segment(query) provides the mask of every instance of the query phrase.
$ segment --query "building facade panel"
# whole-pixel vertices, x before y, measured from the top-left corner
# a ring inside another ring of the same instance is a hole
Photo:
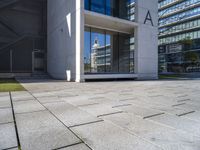
[[[175,1],[171,2],[168,0],[159,1],[159,45],[158,51],[159,55],[159,73],[183,73],[200,72],[200,66],[199,61],[200,63],[199,46],[200,45],[198,42],[200,38],[200,0]]]

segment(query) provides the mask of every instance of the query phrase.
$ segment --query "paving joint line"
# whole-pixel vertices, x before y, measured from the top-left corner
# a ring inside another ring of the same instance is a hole
[[[14,103],[27,101],[35,101],[35,99],[29,99],[25,100],[13,100]]]
[[[151,97],[163,97],[163,95],[150,95],[152,96],[148,96]]]
[[[189,95],[180,95],[182,96],[177,96],[177,98],[186,97]]]
[[[0,109],[11,109],[11,107],[0,107]]]
[[[1,125],[2,125],[14,123],[14,121],[9,122],[1,123],[0,124]]]
[[[21,150],[21,146],[19,137],[17,125],[16,121],[14,108],[13,105],[11,92],[9,92],[10,100],[11,102],[12,112],[14,124],[16,135],[18,147],[19,150]]]
[[[117,111],[119,112],[115,112],[106,114],[99,115],[96,117],[102,117],[112,115],[116,114],[123,113],[123,111]]]
[[[143,117],[143,119],[146,119],[158,116],[165,114],[166,113],[159,113],[155,114]]]
[[[18,146],[15,146],[11,147],[3,149],[1,150],[9,150],[14,148],[18,148]]]
[[[105,97],[92,97],[88,99],[93,100],[105,99]]]
[[[132,98],[129,98],[131,99],[122,99],[118,101],[132,101],[136,99]]]
[[[65,101],[53,101],[51,102],[40,102],[43,104],[49,104],[56,103],[60,103],[64,102],[65,104]],[[40,101],[40,100],[39,99],[39,101]]]
[[[191,99],[184,99],[182,100],[177,100],[177,102],[182,102],[187,101],[191,101]]]
[[[100,103],[93,103],[89,104],[78,105],[75,107],[83,107],[87,106],[98,105]]]
[[[189,115],[187,114],[195,113],[195,111],[191,111],[189,112],[184,113],[180,114],[177,114],[177,116],[181,117],[182,116]]]
[[[40,112],[47,111],[45,108],[44,110],[40,110],[36,111],[26,112],[16,113],[14,113],[18,115],[23,114],[27,114]]]
[[[64,146],[57,148],[51,150],[57,150],[70,147],[81,144],[83,144],[83,142],[76,142],[76,143]]]
[[[48,112],[49,110],[49,113],[53,116],[64,126],[71,132],[75,135],[73,136],[75,136],[83,143],[91,150],[93,149],[91,148],[90,147],[87,143],[86,143],[76,134],[74,134],[76,133],[72,130],[67,126],[66,126],[64,122],[60,120],[57,116],[44,105],[36,98],[38,97],[35,97],[30,91],[26,91],[35,98],[41,105],[47,109]]]
[[[133,104],[121,104],[123,105],[118,105],[111,107],[113,108],[117,108],[122,107],[131,106]]]
[[[94,121],[80,124],[75,125],[71,126],[68,127],[70,128],[74,128],[75,127],[82,126],[95,123],[101,122],[105,121],[102,119],[100,120]]]
[[[182,103],[178,104],[172,105],[172,107],[181,106],[181,105],[185,105],[187,103]]]

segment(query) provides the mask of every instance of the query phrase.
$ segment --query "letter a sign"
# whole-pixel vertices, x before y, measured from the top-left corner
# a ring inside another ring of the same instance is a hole
[[[150,21],[152,26],[154,26],[153,23],[151,15],[149,10],[148,10],[144,23],[145,25],[147,21]]]

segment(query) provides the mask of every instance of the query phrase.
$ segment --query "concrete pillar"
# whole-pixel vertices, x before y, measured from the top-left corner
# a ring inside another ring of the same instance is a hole
[[[84,41],[84,0],[48,0],[48,30],[47,37],[48,41],[47,43],[48,47],[47,60],[47,71],[53,78],[58,79],[64,79],[70,81],[75,81],[79,82],[83,81],[84,63],[83,64]]]
[[[82,0],[76,0],[76,82],[83,82],[84,80],[84,62],[83,58],[84,52],[84,1]]]
[[[137,24],[138,22],[138,26],[135,30],[135,73],[138,74],[138,79],[157,79],[158,77],[158,26],[158,0],[136,0],[136,10],[135,17]]]

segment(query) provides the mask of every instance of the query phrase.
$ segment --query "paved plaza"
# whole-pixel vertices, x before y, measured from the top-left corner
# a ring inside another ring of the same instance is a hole
[[[48,150],[52,149],[71,150],[200,150],[200,80],[144,81],[129,81],[107,82],[69,83],[64,81],[46,80],[25,80],[19,80],[27,90],[22,92],[10,92],[0,93],[0,149],[4,149],[17,150],[19,145],[24,150]]]

